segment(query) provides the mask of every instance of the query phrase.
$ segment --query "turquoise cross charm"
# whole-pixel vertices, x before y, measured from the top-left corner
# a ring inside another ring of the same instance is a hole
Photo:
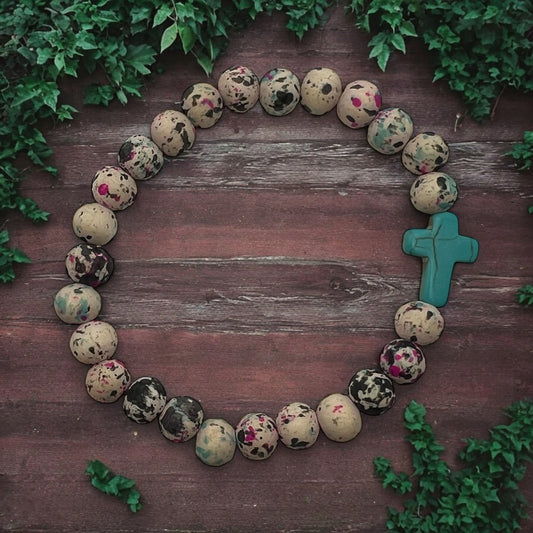
[[[412,229],[405,232],[403,237],[402,248],[404,253],[422,258],[423,262],[419,299],[438,307],[445,305],[449,294],[453,269],[456,262],[473,263],[478,256],[479,246],[478,241],[472,238],[460,235],[458,231],[458,220],[456,216],[448,211],[431,215],[427,229]]]

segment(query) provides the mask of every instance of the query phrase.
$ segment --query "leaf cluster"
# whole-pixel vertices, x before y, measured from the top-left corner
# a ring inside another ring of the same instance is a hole
[[[458,455],[464,464],[464,469],[454,472],[441,457],[445,448],[437,442],[431,425],[425,420],[426,409],[414,401],[405,409],[404,424],[409,433],[406,438],[412,447],[413,474],[395,472],[389,460],[379,456],[374,462],[375,471],[385,487],[390,487],[399,494],[410,494],[410,498],[406,500],[402,512],[390,507],[387,529],[394,532],[419,533],[429,532],[442,533],[471,533],[488,531],[508,533],[519,529],[520,520],[526,517],[527,502],[519,490],[518,484],[525,475],[527,462],[533,461],[533,401],[521,401],[513,404],[505,411],[511,421],[506,425],[498,425],[491,430],[489,439],[467,439],[465,448]]]
[[[533,131],[525,131],[522,142],[513,144],[512,149],[505,155],[511,156],[515,161],[516,166],[520,170],[533,170]]]
[[[98,460],[89,461],[85,473],[90,477],[91,485],[106,494],[115,496],[128,505],[131,511],[135,513],[142,508],[140,501],[140,494],[135,488],[135,481],[126,477],[113,474],[104,463]]]
[[[84,104],[108,105],[115,99],[124,104],[132,97],[140,96],[144,79],[159,69],[157,62],[164,52],[192,54],[206,73],[211,73],[215,61],[227,46],[230,35],[250,24],[259,13],[283,12],[288,16],[287,28],[302,38],[304,33],[324,20],[324,12],[332,0],[137,0],[133,3],[126,0],[4,0],[0,6],[0,115],[0,210],[17,209],[35,221],[47,220],[48,215],[31,200],[22,196],[19,189],[26,169],[20,168],[20,156],[54,176],[58,171],[47,163],[51,150],[41,130],[41,124],[71,120],[77,111],[73,106],[61,101],[61,81],[66,77],[89,75],[93,82],[84,88]],[[15,252],[4,246],[0,251],[0,258],[7,254],[0,264],[0,280],[12,279],[10,267],[7,274],[4,269]]]
[[[371,58],[375,57],[381,69],[385,69],[391,53],[396,50],[406,53],[405,37],[420,37],[435,57],[436,67],[434,81],[443,78],[447,80],[451,89],[461,94],[471,116],[478,121],[489,118],[503,90],[509,86],[524,92],[533,90],[533,0],[431,0],[423,2],[419,0],[351,0],[349,7],[355,14],[357,19],[356,26],[366,31],[375,33],[369,43]]]

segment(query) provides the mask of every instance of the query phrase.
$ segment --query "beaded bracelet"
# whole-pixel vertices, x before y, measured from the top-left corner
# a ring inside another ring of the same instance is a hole
[[[118,166],[106,166],[95,173],[91,185],[94,202],[82,205],[73,215],[73,231],[82,241],[67,253],[65,261],[68,276],[73,281],[59,290],[54,299],[55,314],[65,323],[78,325],[70,339],[70,350],[77,360],[90,366],[86,378],[86,390],[97,402],[112,403],[123,397],[124,413],[136,423],[143,424],[157,419],[162,435],[173,442],[184,442],[196,437],[196,455],[206,465],[219,466],[231,461],[237,447],[247,459],[262,460],[271,456],[280,441],[290,449],[304,449],[313,446],[321,430],[331,441],[344,442],[355,438],[362,428],[362,415],[379,415],[391,408],[395,400],[395,385],[415,383],[426,371],[426,359],[421,348],[438,340],[444,328],[444,319],[438,308],[447,302],[453,267],[456,262],[473,262],[478,256],[478,242],[474,239],[459,235],[457,218],[448,211],[457,199],[457,183],[447,174],[438,171],[448,160],[449,148],[441,136],[426,131],[412,138],[413,124],[410,116],[400,108],[381,109],[381,93],[376,85],[366,80],[355,80],[342,88],[341,79],[333,69],[315,68],[306,73],[302,81],[290,70],[281,68],[270,70],[260,80],[250,68],[238,66],[225,70],[219,78],[217,88],[207,83],[196,83],[184,91],[180,110],[166,110],[155,117],[150,128],[152,138],[135,134],[124,141],[118,152]],[[422,258],[423,265],[419,299],[402,305],[395,314],[394,327],[398,337],[385,345],[379,355],[377,367],[358,370],[349,381],[347,393],[333,393],[322,399],[315,409],[305,403],[295,402],[285,405],[275,419],[264,413],[247,413],[235,428],[224,419],[204,418],[204,411],[199,401],[189,396],[168,397],[165,388],[157,378],[146,375],[133,381],[124,363],[113,358],[118,342],[117,333],[111,324],[98,319],[101,308],[101,298],[96,288],[109,280],[113,271],[113,260],[103,247],[116,235],[118,225],[115,213],[130,207],[137,195],[137,182],[150,180],[162,169],[165,156],[173,159],[193,147],[198,128],[211,128],[221,118],[224,107],[238,113],[248,112],[258,101],[266,113],[276,116],[288,115],[299,104],[312,115],[324,115],[335,108],[341,122],[352,129],[367,128],[367,141],[372,148],[385,155],[400,153],[403,165],[416,176],[410,190],[411,202],[416,209],[430,216],[428,228],[405,231],[402,244],[403,252]]]

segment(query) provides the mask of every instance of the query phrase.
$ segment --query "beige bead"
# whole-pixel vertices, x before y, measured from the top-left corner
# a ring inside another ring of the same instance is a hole
[[[78,361],[85,364],[94,364],[104,360],[112,358],[117,348],[118,342],[118,337],[115,328],[110,324],[106,322],[97,320],[93,320],[79,326],[72,334],[69,343],[71,352]]]
[[[57,315],[62,321],[68,324],[81,324],[95,319],[100,312],[102,303],[99,293],[93,287],[78,283],[71,283],[61,288],[56,294],[54,298],[54,308]]]
[[[221,117],[223,112],[223,103],[222,98],[217,88],[207,83],[196,83],[187,88],[182,95],[182,109],[195,127],[204,128],[209,128],[215,125]]]
[[[106,166],[96,172],[93,178],[91,186],[93,197],[98,203],[114,211],[123,210],[130,206],[134,201],[137,195],[137,186],[135,180],[124,170],[118,167],[110,166]]]
[[[345,442],[351,440],[357,436],[362,428],[362,421],[360,413],[356,406],[348,396],[338,393],[334,393],[323,398],[318,405],[316,412],[320,426],[325,435],[331,440],[338,442]]]
[[[348,83],[341,95],[337,104],[337,115],[342,123],[353,129],[357,129],[365,127],[373,121],[381,106],[382,101],[380,91],[376,85],[366,80],[358,80]]]
[[[250,68],[242,66],[234,66],[224,71],[220,76],[218,80],[218,89],[223,100],[225,106],[231,110],[240,113],[245,113],[254,107],[259,98],[259,81],[257,76]]]
[[[453,206],[457,199],[458,195],[458,190],[455,180],[447,174],[440,172],[430,172],[415,179],[410,189],[410,199],[412,204],[417,210],[430,215],[447,211]]]
[[[174,157],[191,148],[195,142],[196,134],[195,129],[192,123],[186,115],[176,110],[166,110],[155,117],[151,124],[151,138],[166,156]]]
[[[394,326],[398,336],[422,346],[434,343],[439,339],[444,329],[444,319],[439,310],[434,306],[428,303],[420,301],[412,301],[403,305],[397,310],[394,320]]]
[[[111,241],[116,234],[118,229],[118,223],[115,215],[112,210],[96,202],[83,205],[77,209],[74,215],[72,224],[74,233],[85,242],[97,245],[104,245]]]
[[[130,374],[123,363],[115,359],[98,362],[88,370],[85,383],[88,394],[95,400],[101,403],[111,403],[117,401],[127,389],[131,380]]]
[[[415,174],[425,174],[439,169],[447,162],[449,155],[449,147],[440,135],[430,132],[425,132],[417,135],[410,140],[405,146],[402,152],[402,163],[406,169]]]
[[[342,92],[342,83],[338,73],[331,69],[319,67],[308,71],[304,77],[301,84],[301,103],[303,108],[312,115],[324,115],[333,109],[337,104]]]
[[[282,68],[277,68],[271,70],[264,75],[260,83],[260,103],[266,113],[275,116],[283,116],[288,114],[295,109],[300,100],[300,82],[297,76],[293,72],[288,69]]]

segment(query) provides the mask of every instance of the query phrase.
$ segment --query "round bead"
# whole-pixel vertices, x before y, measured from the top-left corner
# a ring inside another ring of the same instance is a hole
[[[247,67],[241,66],[233,66],[223,72],[220,76],[218,82],[218,89],[223,100],[225,106],[231,110],[239,113],[243,113],[253,108],[259,98],[259,81],[257,76],[252,70]]]
[[[237,446],[244,457],[253,460],[264,460],[270,457],[276,449],[279,437],[275,423],[273,419],[264,413],[251,413],[246,415],[241,419],[236,428]]]
[[[76,236],[86,242],[97,245],[104,245],[111,241],[116,234],[118,229],[118,223],[115,215],[113,211],[96,202],[85,204],[77,209],[73,216],[73,230]]]
[[[317,416],[314,410],[306,403],[295,402],[283,407],[276,417],[276,424],[280,439],[284,445],[292,449],[303,449],[308,448],[316,442],[319,434],[319,426]]]
[[[431,172],[416,178],[410,189],[410,197],[412,205],[419,211],[428,214],[434,214],[447,211],[452,207],[457,199],[458,191],[455,180],[447,174],[439,172]]]
[[[415,174],[423,174],[437,170],[443,166],[447,161],[449,156],[449,147],[441,136],[432,132],[425,132],[417,135],[410,140],[405,146],[402,153],[402,162],[406,169]]]
[[[342,92],[342,83],[340,77],[333,69],[318,67],[307,72],[302,81],[301,88],[301,103],[303,108],[312,115],[323,115],[329,112],[336,106]]]
[[[217,88],[207,83],[196,83],[187,88],[182,95],[182,109],[190,120],[194,126],[205,129],[214,126],[222,116],[223,110],[223,103],[222,98]]]
[[[391,408],[395,400],[395,396],[394,385],[390,378],[386,376],[383,372],[373,369],[362,369],[355,374],[349,382],[348,391],[349,396],[361,412],[370,415],[379,415]]]
[[[72,283],[61,288],[56,294],[54,298],[54,308],[57,315],[62,321],[68,324],[81,324],[95,319],[100,312],[102,303],[99,293],[93,288],[83,284],[77,283]]]
[[[196,436],[196,445],[195,452],[197,457],[205,464],[209,466],[221,466],[229,462],[233,459],[236,447],[236,438],[234,428],[226,421],[222,419],[207,419],[202,424]]]
[[[397,384],[408,384],[413,383],[419,379],[425,371],[426,367],[425,357],[420,347],[410,341],[403,339],[397,339],[385,345],[379,357],[379,364],[384,373]]]
[[[383,154],[388,155],[400,152],[409,140],[413,132],[413,123],[411,118],[406,112],[399,108],[387,108],[378,113],[368,127],[367,138],[369,145],[377,151]]]
[[[130,383],[131,378],[129,373],[124,364],[124,363],[115,359],[100,362],[95,364],[88,370],[85,383],[88,394],[95,400],[101,403],[111,403],[117,401],[127,389]]]
[[[131,383],[124,396],[123,409],[128,418],[139,424],[144,424],[153,421],[162,411],[166,404],[166,390],[160,381],[154,377],[140,377]]]
[[[162,152],[156,144],[149,138],[143,135],[133,135],[124,141],[119,150],[118,155],[118,164],[136,180],[148,180],[155,176],[161,169],[164,163],[164,157]]]
[[[337,115],[341,122],[351,128],[356,129],[362,128],[371,123],[376,116],[381,107],[382,101],[381,93],[376,85],[366,80],[357,80],[347,84],[341,95],[337,104]]]
[[[106,322],[97,320],[92,321],[82,324],[72,333],[69,343],[72,354],[79,362],[86,364],[94,364],[104,360],[111,359],[116,351],[118,343],[118,337],[115,328],[110,324]]]
[[[196,400],[188,396],[177,396],[169,400],[162,411],[159,416],[159,424],[160,430],[164,437],[174,442],[179,443],[187,441],[194,437],[197,433],[203,421],[204,413],[201,404]]]
[[[156,116],[151,123],[151,136],[156,145],[160,148],[165,155],[172,157],[178,156],[184,151],[190,149],[193,145],[195,141],[196,135],[195,129],[192,123],[186,115],[176,110],[166,110]]]
[[[440,337],[444,328],[444,319],[440,311],[434,306],[428,303],[420,301],[412,301],[401,306],[397,311],[394,320],[394,325],[397,335],[402,338],[423,346],[436,342]]]
[[[322,399],[318,405],[316,412],[320,427],[326,436],[331,440],[338,442],[345,442],[351,440],[357,436],[362,428],[362,420],[358,409],[349,397],[343,394],[337,393],[329,395]]]
[[[133,203],[137,195],[137,186],[135,181],[129,174],[119,167],[111,166],[106,166],[96,172],[93,178],[91,187],[93,196],[96,202],[114,211],[124,210]]]
[[[113,273],[114,265],[114,261],[104,248],[95,245],[84,243],[80,243],[72,248],[66,255],[65,261],[65,265],[68,275],[73,281],[88,285],[92,287],[97,287],[107,282]]]
[[[300,100],[300,82],[297,76],[293,72],[288,69],[282,68],[277,68],[271,70],[264,75],[260,83],[260,103],[266,113],[275,116],[283,116],[288,114],[294,110]]]

